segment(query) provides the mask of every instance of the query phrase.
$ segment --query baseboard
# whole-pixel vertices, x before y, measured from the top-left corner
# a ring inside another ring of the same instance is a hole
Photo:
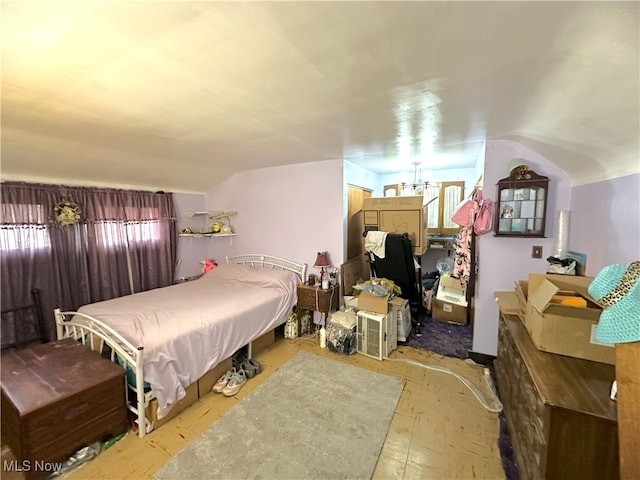
[[[468,353],[468,357],[475,362],[479,364],[485,365],[489,365],[497,358],[494,356],[471,351]]]

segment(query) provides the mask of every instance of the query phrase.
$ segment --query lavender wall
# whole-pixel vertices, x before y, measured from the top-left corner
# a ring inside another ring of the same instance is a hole
[[[327,251],[334,266],[338,266],[343,262],[342,223],[343,201],[343,165],[341,160],[324,161],[259,169],[239,173],[213,187],[205,193],[205,202],[207,210],[238,210],[238,215],[231,217],[231,225],[238,236],[226,238],[212,238],[207,241],[207,255],[221,262],[228,255],[247,253],[264,253],[307,263],[310,273],[319,273],[312,268],[318,251]]]
[[[616,263],[627,263],[640,259],[640,173],[601,182],[574,187],[572,191],[571,206],[570,239],[569,244],[572,250],[587,253],[586,275],[595,276],[604,266]]]
[[[199,263],[205,258],[206,252],[206,245],[207,239],[203,238],[179,237],[177,250],[178,264],[176,274],[176,278],[187,277],[201,273],[201,267]],[[206,219],[202,217],[189,217],[185,213],[205,210],[204,195],[200,194],[192,194],[174,193],[173,196],[176,207],[177,215],[177,223],[179,232],[185,227],[194,228],[204,228]]]
[[[489,233],[479,237],[479,274],[475,306],[473,351],[490,355],[497,354],[498,309],[492,292],[513,289],[515,280],[527,278],[529,273],[542,273],[546,271],[546,257],[551,255],[554,242],[556,214],[560,210],[571,210],[569,249],[584,252],[588,254],[587,275],[594,275],[604,266],[612,263],[625,262],[640,258],[640,174],[573,188],[566,174],[551,161],[518,143],[504,140],[487,141],[484,162],[484,195],[495,200],[495,184],[517,165],[524,163],[540,174],[550,177],[546,238],[529,239],[496,237]],[[181,239],[179,257],[182,261],[179,275],[198,273],[200,260],[209,256],[224,262],[224,256],[242,253],[266,253],[302,261],[312,266],[317,251],[328,249],[333,265],[340,265],[344,259],[346,208],[346,185],[350,183],[381,192],[382,181],[374,174],[348,162],[328,161],[254,170],[240,173],[213,187],[204,195],[176,195],[176,202],[181,212],[205,208],[209,210],[238,210],[238,215],[231,218],[231,223],[238,236],[226,238]],[[532,259],[530,255],[532,245],[543,245],[543,259]]]
[[[497,355],[498,325],[498,309],[493,296],[495,291],[514,291],[514,281],[528,278],[528,273],[545,273],[547,264],[545,258],[551,254],[554,236],[556,211],[570,209],[570,199],[571,191],[568,176],[552,162],[521,144],[505,140],[492,140],[487,142],[483,185],[485,197],[496,200],[495,185],[500,179],[508,176],[511,169],[520,164],[526,164],[537,173],[550,177],[548,205],[547,209],[546,238],[529,239],[525,238],[495,237],[490,233],[478,237],[478,278],[475,301],[473,351],[489,355]],[[531,249],[533,245],[541,245],[543,249],[543,259],[531,259]]]

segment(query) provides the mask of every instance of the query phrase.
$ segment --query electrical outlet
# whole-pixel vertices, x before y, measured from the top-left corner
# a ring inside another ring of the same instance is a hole
[[[531,255],[532,258],[542,258],[542,246],[532,246],[532,250]]]

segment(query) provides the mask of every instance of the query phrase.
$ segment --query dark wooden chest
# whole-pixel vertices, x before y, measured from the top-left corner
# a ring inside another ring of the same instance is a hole
[[[617,423],[616,405],[609,397],[610,386],[615,376],[614,366],[540,351],[536,348],[519,318],[513,315],[500,315],[498,354],[495,365],[498,386],[513,449],[521,478],[529,480],[548,479],[598,480],[619,478]]]
[[[9,446],[19,462],[16,466],[24,471],[28,479],[44,478],[50,473],[51,463],[64,461],[81,448],[93,442],[105,440],[126,431],[127,427],[124,369],[71,339],[67,339],[28,348],[1,357],[1,376],[2,440]]]

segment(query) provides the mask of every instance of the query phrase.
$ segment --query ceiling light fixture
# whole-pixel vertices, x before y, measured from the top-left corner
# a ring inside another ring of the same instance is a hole
[[[417,189],[421,192],[417,194],[422,194],[422,191],[427,188],[429,182],[425,181],[423,182],[421,178],[421,168],[419,172],[420,162],[413,162],[414,168],[414,176],[413,183],[408,185],[405,181],[401,183],[402,191],[404,191],[406,187],[410,186],[415,194]]]

